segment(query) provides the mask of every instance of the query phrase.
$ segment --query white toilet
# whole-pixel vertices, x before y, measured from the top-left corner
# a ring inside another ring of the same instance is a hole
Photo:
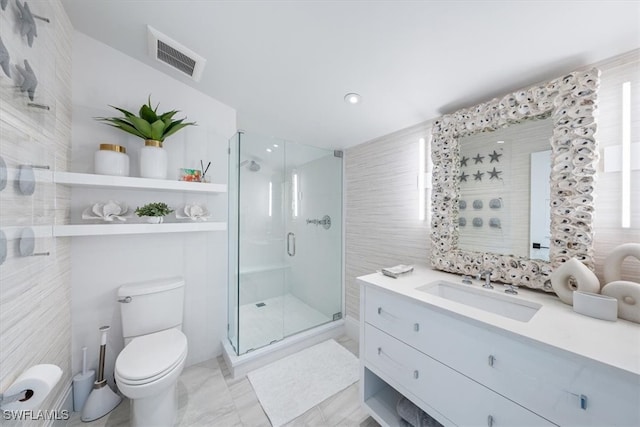
[[[119,287],[118,298],[121,303],[121,314],[123,334],[125,346],[116,359],[115,368],[115,377],[118,388],[125,396],[131,399],[131,416],[130,423],[132,427],[145,426],[172,426],[177,418],[177,400],[176,389],[177,381],[184,367],[188,349],[186,336],[181,332],[183,317],[184,281],[181,277],[128,284]]]

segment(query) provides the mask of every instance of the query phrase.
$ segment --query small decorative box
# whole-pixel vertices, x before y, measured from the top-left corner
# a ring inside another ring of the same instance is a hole
[[[617,308],[618,302],[616,298],[611,297],[599,294],[580,291],[573,291],[573,308],[575,312],[588,316],[609,321],[617,321],[618,306]]]

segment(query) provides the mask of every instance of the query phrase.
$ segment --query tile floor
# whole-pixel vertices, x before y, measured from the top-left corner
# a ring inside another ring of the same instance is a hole
[[[269,427],[270,423],[246,377],[232,379],[224,361],[220,357],[186,368],[178,381],[179,408],[178,423],[179,427],[224,427],[228,426]],[[300,426],[379,427],[377,423],[364,412],[358,401],[358,382],[346,389],[332,396],[296,419],[290,422],[287,427]],[[129,402],[126,398],[113,412],[102,418],[90,423],[81,422],[79,413],[74,413],[66,426],[71,427],[105,427],[128,426]],[[358,344],[344,335],[336,340],[354,354],[358,354]]]

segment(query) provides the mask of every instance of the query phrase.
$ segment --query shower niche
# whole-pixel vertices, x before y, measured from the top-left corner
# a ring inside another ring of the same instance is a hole
[[[238,356],[299,333],[342,318],[342,158],[335,151],[290,142],[274,138],[239,132],[230,141],[229,186],[229,278],[228,339]],[[324,217],[330,217],[329,227],[325,226]]]

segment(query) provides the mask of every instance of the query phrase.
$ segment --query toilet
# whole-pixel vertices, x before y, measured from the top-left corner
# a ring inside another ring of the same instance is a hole
[[[184,280],[179,277],[127,284],[118,288],[118,298],[121,308],[122,327],[125,346],[118,356],[115,363],[115,379],[120,392],[131,400],[131,412],[130,423],[131,427],[150,426],[173,426],[177,417],[177,398],[176,389],[177,381],[184,367],[188,349],[186,336],[182,332],[184,293]]]

